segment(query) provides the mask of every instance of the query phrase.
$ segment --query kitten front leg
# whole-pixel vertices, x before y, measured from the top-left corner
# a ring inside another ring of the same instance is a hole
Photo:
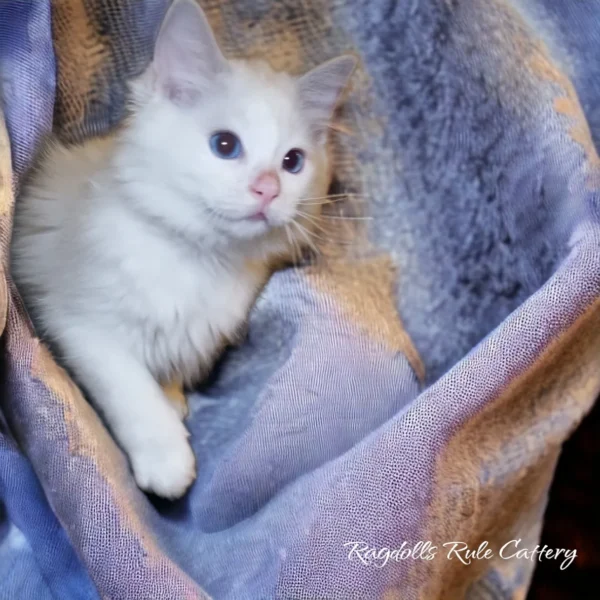
[[[71,327],[63,329],[60,345],[74,374],[103,416],[114,437],[128,456],[137,483],[140,488],[166,498],[177,498],[182,496],[195,478],[195,457],[188,441],[189,434],[176,411],[148,370],[119,341],[88,327]]]

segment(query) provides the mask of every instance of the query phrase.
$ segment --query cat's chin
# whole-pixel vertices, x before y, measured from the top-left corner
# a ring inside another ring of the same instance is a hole
[[[247,240],[261,237],[267,234],[274,227],[267,220],[261,219],[243,219],[229,224],[228,229],[231,236],[243,240]]]

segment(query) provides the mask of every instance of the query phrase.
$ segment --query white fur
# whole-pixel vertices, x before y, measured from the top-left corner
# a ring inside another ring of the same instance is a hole
[[[320,115],[318,86],[310,85],[310,73],[299,79],[273,71],[265,65],[225,61],[200,10],[192,0],[177,0],[168,14],[157,43],[153,64],[133,87],[135,105],[128,123],[112,138],[92,140],[77,148],[51,144],[18,202],[12,248],[13,274],[42,334],[54,342],[68,366],[102,412],[112,432],[129,457],[139,487],[171,498],[182,495],[195,476],[194,459],[179,410],[167,400],[158,383],[180,378],[192,385],[207,371],[225,340],[233,339],[267,277],[270,258],[289,249],[285,226],[302,220],[297,211],[311,212],[314,201],[301,208],[303,199],[324,196],[328,175],[327,157],[321,134],[323,115],[330,115],[353,64],[329,62],[323,67],[338,74],[335,97],[324,95]],[[248,190],[255,177],[266,170],[276,171],[281,181],[281,195],[267,208],[268,221],[247,220],[256,210],[258,201]],[[210,135],[221,129],[236,132],[245,150],[240,159],[224,160],[213,155],[209,145]],[[280,168],[284,155],[292,148],[303,148],[307,158],[305,168],[296,176]]]

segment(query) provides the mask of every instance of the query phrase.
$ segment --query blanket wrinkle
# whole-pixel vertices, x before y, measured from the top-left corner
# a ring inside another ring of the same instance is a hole
[[[384,0],[200,0],[227,55],[268,57],[277,67],[299,72],[347,50],[360,55],[361,65],[331,137],[336,179],[340,191],[352,193],[338,209],[371,219],[343,234],[353,241],[344,251],[328,248],[323,259],[275,273],[251,314],[246,338],[227,352],[207,382],[189,397],[188,425],[200,472],[186,497],[173,503],[144,495],[135,485],[125,458],[90,405],[33,332],[7,270],[13,201],[40,139],[51,130],[69,143],[111,131],[126,114],[127,81],[144,71],[168,0],[3,0],[0,13],[0,600],[62,598],[267,600],[484,599],[525,598],[536,562],[500,557],[500,547],[514,539],[530,550],[537,545],[559,450],[600,394],[600,121],[600,3],[571,0],[426,0],[403,2]],[[466,564],[448,557],[443,544],[460,539],[473,550],[486,541],[494,556]],[[428,540],[437,549],[432,559],[400,557]]]

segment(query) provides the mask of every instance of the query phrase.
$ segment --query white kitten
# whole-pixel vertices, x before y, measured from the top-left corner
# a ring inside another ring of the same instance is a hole
[[[326,129],[339,96],[356,63],[350,55],[335,59],[299,78],[275,72],[263,64],[227,61],[219,50],[204,15],[193,0],[176,0],[164,20],[150,68],[133,86],[134,104],[130,118],[114,136],[68,148],[55,143],[46,149],[17,204],[12,249],[13,275],[42,335],[53,342],[65,364],[94,401],[129,459],[139,487],[168,498],[182,495],[195,477],[195,460],[177,407],[165,396],[159,384],[178,378],[191,385],[209,369],[223,342],[235,335],[269,274],[269,259],[290,249],[288,235],[300,234],[295,222],[315,207],[312,198],[323,197],[328,180]]]

